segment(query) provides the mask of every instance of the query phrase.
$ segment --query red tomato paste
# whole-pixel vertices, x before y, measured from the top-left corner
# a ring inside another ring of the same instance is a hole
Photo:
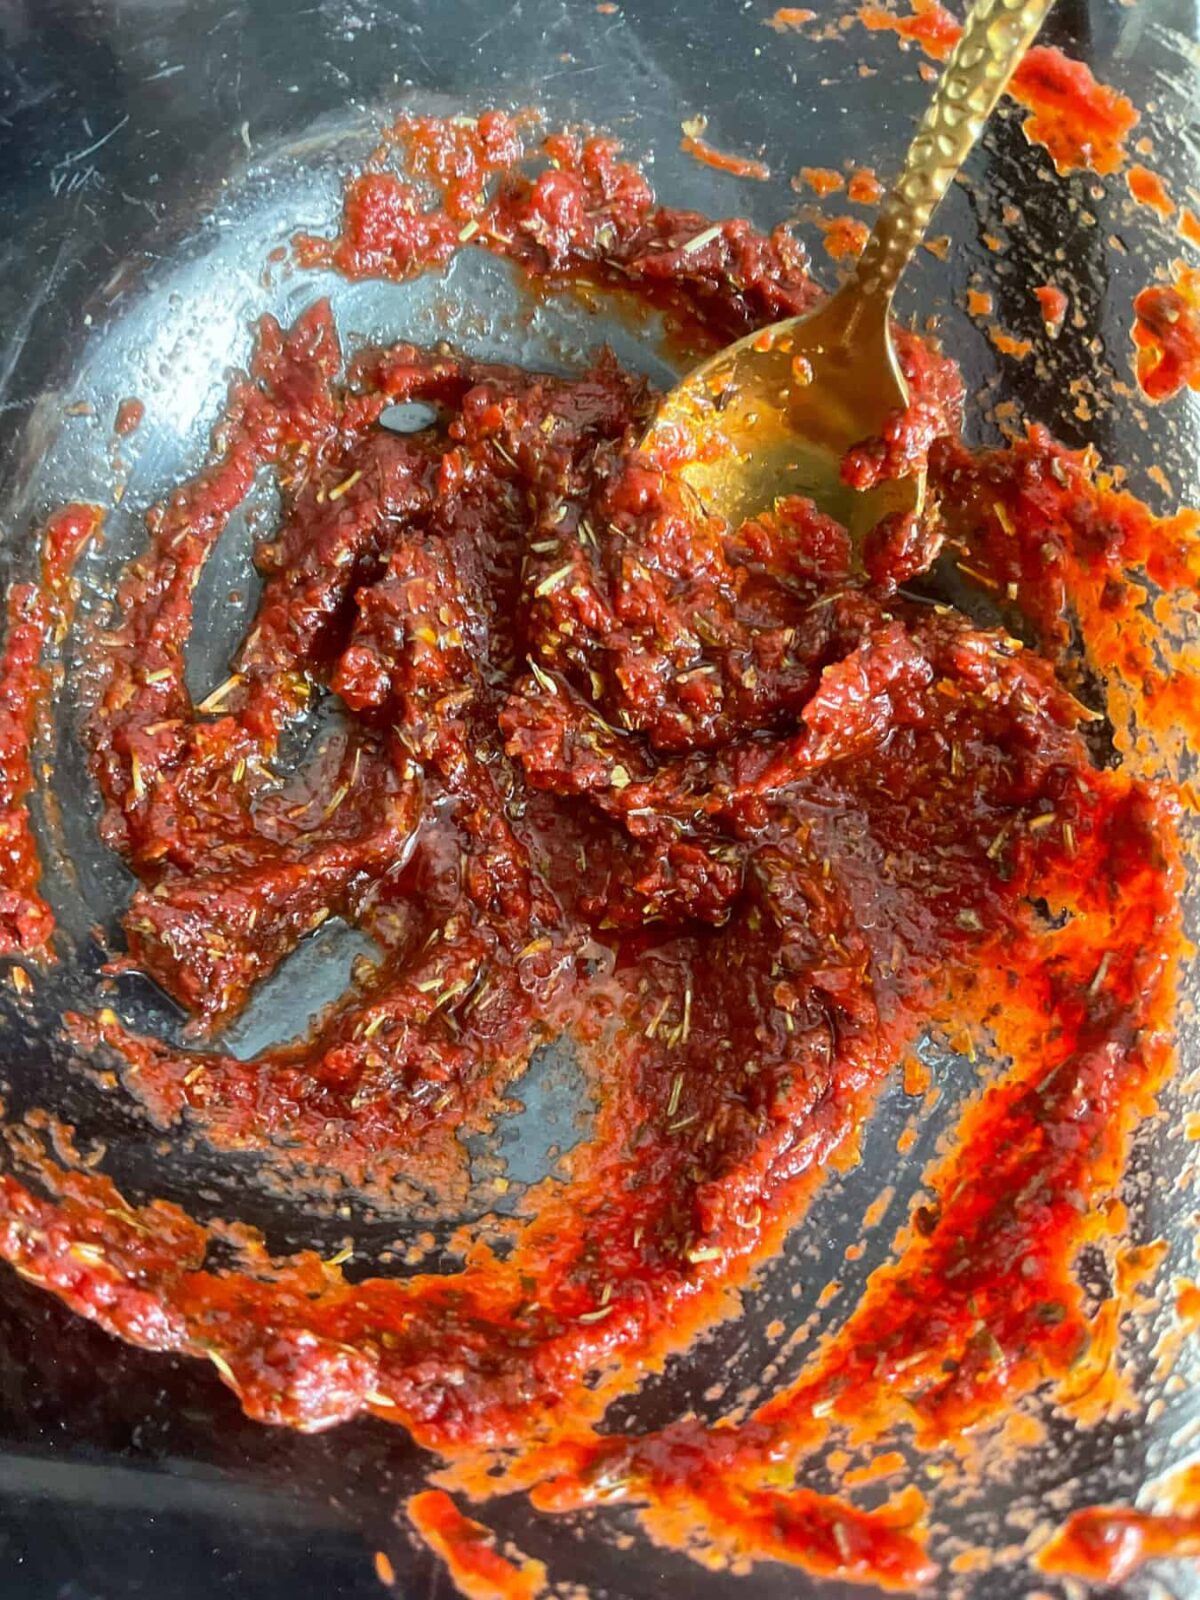
[[[207,466],[150,514],[146,549],[120,582],[115,623],[92,644],[87,750],[103,809],[99,829],[138,879],[125,920],[129,956],[194,1018],[194,1049],[131,1033],[111,1010],[69,1023],[165,1126],[185,1118],[218,1146],[254,1149],[364,1185],[403,1181],[452,1200],[467,1184],[463,1138],[491,1126],[541,1041],[572,1038],[597,1105],[591,1131],[497,1249],[481,1235],[458,1272],[356,1282],[311,1254],[237,1267],[206,1259],[206,1230],[168,1204],[131,1206],[100,1173],[61,1170],[20,1144],[28,1173],[0,1179],[0,1255],[84,1314],[140,1344],[208,1356],[251,1416],[311,1431],[367,1411],[404,1426],[481,1494],[524,1485],[544,1509],[628,1499],[651,1534],[713,1559],[770,1559],[900,1588],[932,1574],[917,1490],[871,1508],[791,1484],[834,1427],[883,1440],[902,1416],[920,1444],[937,1445],[1075,1369],[1095,1331],[1072,1258],[1098,1230],[1133,1127],[1166,1074],[1179,925],[1174,793],[1104,763],[1097,725],[1177,727],[1184,692],[1164,666],[1144,608],[1145,584],[1194,589],[1199,565],[1190,521],[1161,522],[1038,429],[1016,446],[980,455],[958,440],[961,385],[951,363],[911,333],[898,336],[912,405],[846,460],[851,483],[927,463],[936,520],[874,532],[864,552],[809,501],[785,500],[737,528],[711,518],[637,449],[655,395],[609,356],[566,378],[404,344],[345,357],[328,305],[318,301],[288,330],[265,318],[250,373],[234,384]],[[640,295],[707,348],[813,304],[819,295],[793,236],[663,208],[610,140],[552,135],[526,170],[527,118],[401,122],[348,190],[338,236],[297,241],[301,260],[403,278],[475,246],[506,254],[543,287],[582,281]],[[1012,1064],[967,1111],[894,1255],[842,1328],[793,1379],[734,1421],[683,1420],[647,1435],[595,1432],[605,1402],[718,1316],[780,1240],[930,1021],[968,1039],[976,1026]],[[197,576],[261,471],[279,483],[279,524],[257,545],[262,601],[226,678],[194,703],[183,670]],[[307,1035],[243,1061],[221,1047],[219,1031],[304,937],[334,915],[372,935],[379,953]],[[24,818],[42,590],[16,590],[4,680],[11,942],[44,939]],[[539,1586],[437,1495],[413,1512],[467,1578]],[[1022,616],[1033,646],[933,599],[921,586],[939,555]],[[342,708],[341,732],[290,772],[280,742],[321,701]],[[409,436],[380,423],[388,406],[417,400],[437,419]],[[1110,697],[1101,708],[1071,642],[1077,628]],[[95,519],[80,510],[53,524],[76,544]]]

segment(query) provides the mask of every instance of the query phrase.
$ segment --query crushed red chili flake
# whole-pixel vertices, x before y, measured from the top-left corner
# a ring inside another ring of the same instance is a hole
[[[950,360],[909,332],[897,336],[912,404],[843,464],[851,485],[927,462],[934,519],[876,530],[859,559],[841,525],[795,497],[734,528],[710,518],[637,447],[655,396],[608,355],[566,378],[403,344],[344,357],[329,305],[318,301],[287,330],[265,318],[250,373],[235,383],[206,468],[149,516],[147,549],[120,581],[115,625],[93,643],[87,744],[107,841],[140,880],[125,919],[129,959],[193,1015],[194,1049],[131,1033],[111,1010],[70,1020],[74,1037],[123,1067],[127,1087],[166,1125],[185,1116],[214,1143],[333,1169],[352,1182],[418,1180],[452,1202],[468,1182],[462,1138],[490,1127],[541,1040],[571,1038],[596,1105],[591,1130],[500,1249],[481,1234],[458,1271],[349,1282],[311,1252],[243,1268],[207,1258],[208,1232],[173,1205],[131,1206],[101,1172],[65,1170],[21,1139],[23,1170],[0,1177],[0,1256],[123,1338],[208,1358],[251,1416],[312,1431],[366,1411],[404,1426],[478,1497],[523,1487],[545,1511],[626,1499],[650,1535],[712,1561],[770,1559],[899,1589],[931,1579],[925,1502],[914,1488],[868,1508],[795,1482],[834,1428],[936,1448],[1072,1371],[1097,1330],[1072,1262],[1113,1223],[1105,1206],[1134,1128],[1172,1067],[1168,1030],[1181,945],[1175,791],[1094,759],[1088,673],[1105,678],[1117,738],[1194,726],[1195,680],[1165,668],[1144,585],[1194,594],[1200,580],[1195,518],[1158,519],[1037,428],[1011,448],[978,454],[957,438],[962,385]],[[663,208],[611,140],[555,133],[525,169],[526,119],[494,113],[478,119],[404,119],[348,187],[340,234],[296,241],[302,260],[404,277],[469,246],[506,254],[540,284],[618,285],[667,310],[700,349],[806,308],[820,297],[793,236]],[[931,1023],[968,1040],[983,1024],[1004,1068],[960,1116],[955,1139],[924,1176],[929,1200],[834,1338],[734,1421],[685,1419],[646,1433],[596,1431],[603,1403],[719,1317],[796,1222],[828,1165],[846,1159],[877,1095]],[[211,1039],[307,933],[337,915],[373,935],[381,954],[307,1036],[242,1061]],[[259,544],[260,608],[226,678],[195,705],[183,672],[196,576],[263,468],[280,484],[279,525]],[[409,1508],[463,1583],[541,1584],[437,1492]],[[1025,614],[1036,648],[911,588],[946,550]],[[39,690],[25,596],[11,635],[4,693],[19,768]],[[284,732],[331,696],[345,709],[344,731],[291,774],[274,771]],[[402,437],[380,422],[397,401],[425,402],[437,423]],[[19,780],[4,802],[19,829],[29,784]]]

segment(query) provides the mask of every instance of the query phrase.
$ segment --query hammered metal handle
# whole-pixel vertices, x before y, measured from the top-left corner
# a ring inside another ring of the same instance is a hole
[[[903,170],[884,203],[858,265],[855,277],[860,295],[889,301],[935,210],[960,167],[975,144],[990,113],[1049,10],[1053,0],[978,0],[965,19],[963,32],[950,57],[908,153]]]

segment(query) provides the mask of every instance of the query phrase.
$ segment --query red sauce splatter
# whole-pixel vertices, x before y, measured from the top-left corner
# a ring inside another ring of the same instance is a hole
[[[780,7],[775,10],[770,17],[764,19],[765,25],[780,33],[795,31],[816,18],[816,13],[809,9],[790,7]]]
[[[1140,118],[1128,98],[1096,80],[1087,66],[1050,47],[1034,46],[1027,52],[1010,82],[1009,93],[1031,113],[1023,126],[1028,139],[1047,148],[1061,173],[1084,167],[1103,175],[1118,170],[1125,160],[1124,142]],[[869,3],[858,10],[859,20],[872,31],[888,30],[918,45],[932,59],[945,60],[962,33],[961,23],[937,0],[913,0],[911,12],[896,12]]]
[[[847,197],[853,202],[865,204],[875,204],[882,196],[882,186],[875,172],[868,168],[857,168],[851,174],[847,184]]]
[[[1181,209],[1178,225],[1178,232],[1185,241],[1200,248],[1200,217],[1189,208],[1185,207]]]
[[[1140,163],[1135,163],[1126,172],[1126,181],[1130,194],[1136,203],[1153,210],[1164,219],[1170,218],[1176,209],[1165,184],[1160,176]]]
[[[1102,175],[1119,170],[1125,159],[1125,139],[1140,119],[1128,97],[1097,81],[1087,66],[1049,47],[1035,46],[1028,51],[1013,77],[1010,92],[1031,114],[1024,123],[1025,136],[1046,149],[1062,174],[1082,167]]]
[[[740,217],[715,224],[697,213],[656,207],[644,174],[620,157],[616,140],[552,133],[541,149],[556,165],[533,180],[502,184],[490,204],[483,199],[490,180],[514,170],[528,119],[491,113],[478,121],[448,124],[434,119],[404,118],[391,129],[375,161],[346,187],[341,231],[331,240],[303,234],[294,241],[298,260],[303,266],[333,266],[350,278],[377,275],[402,279],[444,260],[464,245],[501,252],[541,279],[587,280],[614,289],[627,288],[665,311],[697,347],[727,342],[764,323],[809,309],[821,294],[808,275],[806,253],[785,226],[763,235]],[[448,197],[434,208],[407,171],[400,177],[383,165],[392,151]]]
[[[823,249],[833,259],[839,261],[856,259],[861,254],[869,235],[869,229],[865,223],[849,215],[830,218],[817,218],[817,224],[823,235]]]
[[[719,150],[699,135],[686,135],[681,139],[680,147],[685,153],[706,165],[722,172],[759,181],[767,181],[770,176],[770,167],[763,161]]]
[[[1074,1514],[1039,1555],[1038,1564],[1047,1573],[1062,1574],[1105,1585],[1119,1585],[1148,1560],[1200,1556],[1200,1514],[1143,1513],[1128,1507],[1091,1508]]]
[[[1050,337],[1056,339],[1061,332],[1069,306],[1069,301],[1065,292],[1056,286],[1048,284],[1034,286],[1033,292],[1039,304],[1046,329]]]
[[[136,398],[126,398],[119,403],[113,430],[118,436],[123,437],[130,435],[140,427],[144,419],[145,413],[144,403]]]
[[[881,6],[871,4],[863,5],[858,12],[859,20],[871,31],[892,31],[904,40],[918,44],[929,57],[938,60],[946,60],[962,33],[961,23],[937,0],[914,0],[910,13],[896,13]]]
[[[1176,263],[1174,281],[1164,284],[1154,284],[1139,292],[1133,303],[1134,315],[1133,340],[1137,350],[1136,371],[1139,385],[1149,399],[1158,403],[1171,398],[1185,387],[1200,389],[1200,272]]]
[[[496,1550],[494,1536],[484,1525],[463,1515],[446,1492],[435,1490],[413,1495],[406,1504],[409,1518],[426,1543],[444,1560],[457,1589],[468,1600],[535,1600],[546,1588],[546,1572],[542,1563],[527,1559],[515,1563]]]
[[[802,167],[797,175],[799,182],[793,186],[805,185],[821,198],[842,190],[845,186],[845,180],[842,174],[836,170],[825,168]]]
[[[1157,520],[1039,429],[1008,449],[976,454],[956,437],[962,385],[951,363],[910,333],[897,333],[912,404],[844,463],[851,482],[927,462],[937,521],[873,529],[859,572],[844,528],[797,498],[733,528],[714,523],[637,447],[654,397],[609,357],[563,378],[406,345],[344,357],[328,306],[318,302],[288,331],[265,319],[250,373],[234,385],[210,464],[149,516],[147,549],[120,581],[115,622],[91,647],[95,702],[83,734],[102,805],[101,833],[139,879],[125,922],[131,955],[209,1031],[238,1012],[254,984],[331,913],[373,933],[381,955],[306,1037],[250,1059],[132,1034],[111,1011],[71,1023],[165,1124],[185,1117],[212,1140],[357,1179],[414,1175],[451,1198],[468,1183],[460,1139],[487,1124],[538,1041],[564,1032],[575,1042],[597,1109],[571,1171],[497,1249],[481,1234],[456,1272],[356,1281],[310,1253],[224,1265],[203,1227],[165,1202],[132,1207],[107,1177],[40,1158],[30,1129],[0,1183],[0,1256],[115,1334],[209,1359],[251,1416],[311,1431],[366,1411],[404,1426],[480,1496],[525,1487],[545,1510],[626,1499],[650,1534],[709,1560],[784,1560],[817,1573],[904,1589],[931,1579],[923,1499],[912,1489],[873,1509],[791,1484],[843,1422],[864,1440],[943,1445],[1081,1366],[1081,1352],[1106,1336],[1071,1268],[1080,1247],[1112,1226],[1106,1207],[1136,1125],[1173,1066],[1166,1038],[1181,942],[1174,792],[1093,761],[1085,678],[1069,647],[1078,627],[1113,721],[1181,737],[1195,726],[1196,681],[1163,665],[1145,593],[1200,587],[1195,519]],[[817,295],[792,236],[662,208],[610,141],[555,135],[528,171],[498,154],[521,129],[494,117],[474,124],[404,121],[386,142],[410,167],[352,178],[338,237],[297,241],[302,258],[401,277],[469,243],[508,255],[537,282],[620,283],[711,345],[812,305]],[[711,1427],[692,1417],[641,1435],[596,1431],[605,1401],[713,1321],[779,1243],[930,1019],[957,1041],[985,1019],[1006,1067],[960,1117],[955,1142],[925,1176],[930,1199],[836,1336],[754,1410]],[[264,467],[280,484],[280,525],[259,548],[262,601],[228,679],[194,706],[182,670],[196,576]],[[900,590],[931,567],[943,546],[1026,613],[1037,649]],[[437,1493],[410,1508],[463,1585],[534,1578]],[[284,729],[329,692],[347,707],[347,729],[290,778],[272,768]],[[404,399],[437,406],[438,426],[401,437],[378,420]]]

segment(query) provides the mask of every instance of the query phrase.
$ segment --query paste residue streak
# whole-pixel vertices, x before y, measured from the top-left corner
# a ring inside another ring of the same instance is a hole
[[[1117,1585],[1150,1560],[1200,1557],[1200,1467],[1193,1466],[1176,1474],[1163,1486],[1162,1495],[1173,1509],[1141,1510],[1126,1506],[1096,1507],[1075,1513],[1039,1554],[1038,1565],[1047,1573],[1064,1574],[1107,1585]]]
[[[830,1438],[939,1446],[1078,1372],[1099,1330],[1071,1266],[1082,1242],[1103,1243],[1130,1136],[1169,1071],[1181,880],[1173,790],[1096,762],[1089,683],[1104,682],[1118,749],[1194,727],[1195,683],[1164,665],[1145,590],[1196,590],[1195,519],[1158,520],[1043,432],[984,455],[959,442],[960,381],[953,365],[910,332],[897,335],[912,405],[844,464],[856,484],[927,459],[937,521],[876,528],[857,562],[844,529],[799,498],[736,528],[702,517],[666,466],[637,452],[654,396],[607,355],[569,379],[404,345],[345,357],[327,304],[316,303],[288,330],[264,318],[250,374],[236,382],[207,467],[149,516],[147,550],[121,581],[114,624],[90,644],[85,742],[102,805],[101,833],[139,880],[124,922],[130,956],[194,1017],[195,1049],[132,1034],[111,1010],[69,1022],[164,1125],[186,1119],[212,1141],[357,1182],[407,1180],[458,1201],[470,1185],[462,1137],[489,1128],[539,1041],[573,1038],[598,1109],[563,1178],[543,1182],[500,1252],[481,1231],[459,1272],[355,1282],[311,1253],[237,1266],[206,1260],[209,1233],[174,1205],[131,1205],[99,1171],[62,1169],[22,1129],[0,1189],[0,1254],[123,1338],[209,1358],[252,1417],[311,1430],[366,1412],[402,1424],[476,1496],[524,1486],[546,1511],[626,1499],[651,1535],[713,1562],[770,1559],[901,1589],[931,1577],[922,1496],[911,1486],[871,1509],[795,1483]],[[663,208],[610,140],[553,134],[524,170],[533,119],[490,113],[476,120],[402,121],[347,188],[339,235],[296,241],[300,261],[403,279],[470,246],[506,254],[542,285],[580,281],[645,296],[699,350],[812,306],[819,295],[792,234]],[[730,1308],[728,1294],[779,1248],[831,1161],[848,1160],[875,1097],[930,1021],[969,1046],[974,1026],[1007,1067],[968,1106],[918,1209],[856,1308],[794,1378],[735,1423],[685,1419],[650,1434],[595,1432],[608,1400]],[[212,1041],[260,981],[331,914],[359,924],[381,950],[308,1037],[241,1061]],[[265,468],[279,482],[281,520],[257,548],[263,597],[228,677],[194,705],[183,672],[195,582],[227,522]],[[59,567],[15,594],[3,685],[10,942],[26,949],[49,937],[24,815],[40,646]],[[510,1561],[439,1492],[409,1508],[462,1583],[533,1595],[544,1581],[535,1564]],[[1038,648],[902,592],[944,549],[1025,616]],[[347,726],[289,776],[276,771],[283,734],[328,694],[339,696]],[[379,422],[401,400],[436,407],[438,426],[400,436]],[[47,548],[66,557],[96,525],[86,508],[56,518]],[[1087,676],[1069,647],[1077,627],[1086,641]]]
[[[114,423],[114,432],[120,437],[125,437],[137,431],[144,419],[145,413],[144,403],[136,397],[130,397],[121,401],[118,407]]]
[[[768,181],[771,169],[764,162],[717,149],[703,137],[707,118],[699,117],[684,123],[680,148],[686,154],[708,166],[722,172],[759,181]]]

